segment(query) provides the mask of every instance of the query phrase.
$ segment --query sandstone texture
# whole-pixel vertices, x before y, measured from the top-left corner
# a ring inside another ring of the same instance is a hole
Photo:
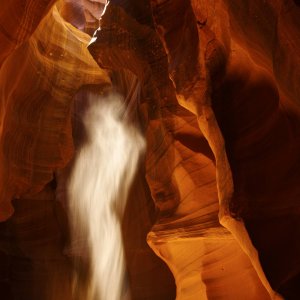
[[[83,124],[85,113],[91,104],[86,100],[89,93],[105,95],[111,92],[120,94],[126,107],[125,119],[140,130],[147,144],[130,191],[122,223],[123,240],[131,298],[138,300],[160,300],[234,299],[261,300],[278,299],[295,300],[300,298],[300,22],[300,1],[258,0],[253,1],[203,0],[98,0],[23,1],[13,0],[0,3],[0,271],[0,298],[20,300],[86,300],[89,279],[89,260],[82,249],[72,250],[67,186],[78,152],[88,140]],[[74,273],[80,285],[74,296]]]

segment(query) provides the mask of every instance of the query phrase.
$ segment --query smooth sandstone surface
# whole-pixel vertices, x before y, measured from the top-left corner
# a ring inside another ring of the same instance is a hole
[[[0,22],[0,205],[0,292],[4,299],[36,300],[84,299],[89,278],[88,265],[83,259],[67,254],[70,241],[68,221],[66,187],[70,170],[85,137],[81,127],[86,92],[113,89],[123,96],[131,120],[143,133],[147,142],[147,149],[132,187],[122,225],[128,276],[132,299],[177,299],[181,300],[212,299],[299,299],[300,295],[300,200],[300,110],[299,106],[300,46],[300,9],[298,1],[231,1],[177,0],[171,1],[145,0],[109,1],[99,22],[105,1],[69,1],[10,1],[1,3]],[[75,271],[82,284],[82,294],[72,294],[72,277]],[[101,24],[91,41],[91,34]]]

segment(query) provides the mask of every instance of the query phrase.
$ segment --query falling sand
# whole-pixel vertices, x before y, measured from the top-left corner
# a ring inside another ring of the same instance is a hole
[[[138,129],[129,123],[126,119],[126,112],[121,97],[115,94],[104,97],[93,95],[89,96],[90,107],[84,117],[84,126],[89,139],[80,150],[75,161],[69,184],[69,205],[72,230],[72,247],[82,252],[89,258],[91,266],[91,277],[86,300],[117,300],[130,298],[129,293],[126,287],[125,264],[121,230],[121,222],[130,186],[136,171],[140,155],[145,147],[145,143]]]

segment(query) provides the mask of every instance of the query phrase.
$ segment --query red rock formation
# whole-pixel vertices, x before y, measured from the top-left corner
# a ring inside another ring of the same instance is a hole
[[[43,20],[52,2],[46,1],[37,6],[25,1],[27,10],[19,10],[17,1],[11,1],[9,5],[1,4],[0,59],[3,63],[0,72],[1,121],[0,138],[0,219],[5,220],[13,213],[10,203],[13,197],[16,211],[9,221],[1,224],[1,249],[4,258],[17,256],[22,261],[15,264],[25,273],[25,256],[36,270],[30,273],[33,288],[23,289],[14,285],[25,277],[20,273],[11,278],[13,295],[19,299],[25,293],[24,299],[67,299],[71,296],[69,284],[60,294],[47,293],[38,279],[43,269],[48,276],[54,272],[47,259],[64,265],[62,276],[69,277],[73,267],[62,254],[62,241],[67,242],[66,218],[61,207],[62,200],[57,187],[48,185],[55,179],[63,191],[69,169],[61,171],[73,157],[73,141],[77,150],[80,145],[80,137],[76,136],[76,122],[71,126],[72,107],[76,92],[85,85],[97,84],[114,87],[123,95],[134,120],[138,120],[148,143],[145,161],[134,183],[123,224],[125,250],[133,299],[173,299],[175,289],[170,274],[161,260],[155,257],[146,244],[146,237],[151,248],[168,266],[175,278],[177,299],[277,299],[279,292],[286,299],[299,299],[300,250],[299,195],[300,164],[299,57],[299,3],[295,1],[213,1],[191,0],[160,1],[152,0],[110,1],[100,21],[100,27],[89,46],[89,50],[100,67],[109,69],[108,74],[98,67],[86,49],[90,37],[78,29],[90,32],[95,26],[103,5],[92,1],[74,2],[60,1]],[[34,229],[38,225],[50,238],[45,241]],[[60,277],[57,273],[53,281],[53,289],[59,289]],[[44,266],[39,265],[40,253],[46,257]],[[34,295],[34,286],[41,284],[40,288]],[[28,211],[27,204],[33,207],[33,213]],[[54,215],[54,210],[59,212],[58,220]],[[42,213],[46,221],[39,220]]]
[[[0,18],[1,22],[0,27],[1,28],[0,41],[1,47],[0,66],[6,58],[20,45],[24,42],[30,37],[37,27],[42,19],[47,13],[55,1],[53,0],[45,0],[42,2],[37,3],[36,1],[27,0],[23,1],[18,0],[14,0],[9,2],[2,2],[0,5]]]

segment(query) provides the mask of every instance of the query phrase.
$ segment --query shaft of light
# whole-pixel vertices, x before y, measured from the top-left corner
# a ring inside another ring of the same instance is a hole
[[[90,107],[84,118],[84,123],[88,136],[88,142],[81,149],[77,156],[69,184],[70,214],[72,219],[73,247],[77,248],[88,249],[88,255],[91,262],[91,279],[88,300],[116,300],[125,299],[124,291],[125,265],[120,223],[124,210],[130,186],[136,171],[140,155],[146,145],[138,129],[124,121],[124,106],[119,96],[112,94],[104,99],[94,95],[90,96]]]

